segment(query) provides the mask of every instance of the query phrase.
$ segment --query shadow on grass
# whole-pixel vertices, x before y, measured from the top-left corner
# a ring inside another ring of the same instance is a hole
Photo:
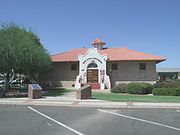
[[[53,97],[61,96],[69,92],[72,92],[73,90],[62,88],[52,88],[54,89],[49,89],[45,91],[43,91],[43,96],[55,96]]]
[[[5,96],[3,96],[3,91],[5,90],[0,87],[0,98],[21,98],[28,97],[28,92],[26,91],[22,91],[18,89],[14,89],[8,92],[7,91]],[[41,98],[48,96],[52,96],[54,97],[61,96],[69,92],[72,92],[73,90],[62,88],[49,88],[48,90],[44,90],[42,91],[42,95],[43,97]]]

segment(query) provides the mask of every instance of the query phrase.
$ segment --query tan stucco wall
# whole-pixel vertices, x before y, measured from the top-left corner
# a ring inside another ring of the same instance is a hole
[[[108,71],[110,78],[112,82],[112,85],[114,85],[119,82],[136,82],[134,81],[141,82],[147,82],[151,83],[155,82],[157,77],[156,72],[156,65],[155,61],[140,61],[142,62],[136,61],[126,61],[122,62],[109,62],[108,65]],[[146,63],[146,70],[139,70],[139,63]],[[117,63],[118,65],[118,70],[111,70],[111,67],[112,63]]]
[[[142,62],[134,61],[126,61],[122,62],[108,62],[107,67],[107,72],[110,77],[110,78],[112,85],[114,85],[121,82],[127,82],[125,83],[134,82],[146,82],[153,83],[155,82],[157,78],[156,71],[156,62],[154,61],[140,61]],[[73,71],[71,69],[71,64],[75,64],[71,62],[63,62],[59,63],[53,63],[53,67],[52,70],[44,75],[43,80],[45,80],[51,83],[51,85],[66,87],[71,87],[75,84],[76,76],[78,75],[79,69],[78,65],[79,66],[78,62],[76,63],[77,65],[77,70]],[[139,70],[139,63],[146,63],[146,69],[145,71]],[[118,70],[111,70],[111,64],[113,63],[117,63],[118,65]]]
[[[78,62],[77,63],[69,62],[60,62],[58,63],[53,63],[53,65],[51,71],[48,72],[42,76],[40,77],[45,81],[49,83],[49,84],[53,86],[68,87],[73,87],[71,86],[75,85],[76,76],[77,76],[79,71]],[[77,64],[77,70],[71,70],[71,64]]]
[[[54,80],[70,81],[75,81],[76,77],[78,74],[78,65],[77,66],[77,70],[71,70],[71,64],[75,64],[75,63],[70,63],[65,62],[61,63],[55,63],[53,67],[53,71],[52,75]],[[77,64],[79,63],[76,63]]]

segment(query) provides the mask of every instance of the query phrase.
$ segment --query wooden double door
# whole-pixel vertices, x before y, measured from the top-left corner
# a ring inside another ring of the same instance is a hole
[[[98,83],[98,69],[87,69],[87,83]]]

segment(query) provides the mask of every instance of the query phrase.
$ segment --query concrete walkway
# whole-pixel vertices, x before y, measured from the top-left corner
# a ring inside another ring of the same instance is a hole
[[[0,98],[0,104],[4,104],[19,105],[36,105],[55,106],[66,106],[83,107],[98,107],[113,108],[179,108],[180,110],[180,103],[157,103],[139,102],[118,102],[99,100],[95,99],[85,100],[80,100],[76,99],[76,93],[74,90],[73,92],[67,93],[66,94],[62,96],[52,97],[46,97],[38,99],[20,98]]]

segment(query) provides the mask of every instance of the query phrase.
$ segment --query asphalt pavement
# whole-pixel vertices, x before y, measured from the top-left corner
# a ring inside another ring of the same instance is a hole
[[[96,107],[92,108],[84,107],[72,107],[52,106],[48,106],[16,105],[0,105],[0,135],[180,135],[180,110],[175,108],[173,109],[163,109],[158,108],[154,109],[146,108],[137,109],[129,108],[100,108]]]

